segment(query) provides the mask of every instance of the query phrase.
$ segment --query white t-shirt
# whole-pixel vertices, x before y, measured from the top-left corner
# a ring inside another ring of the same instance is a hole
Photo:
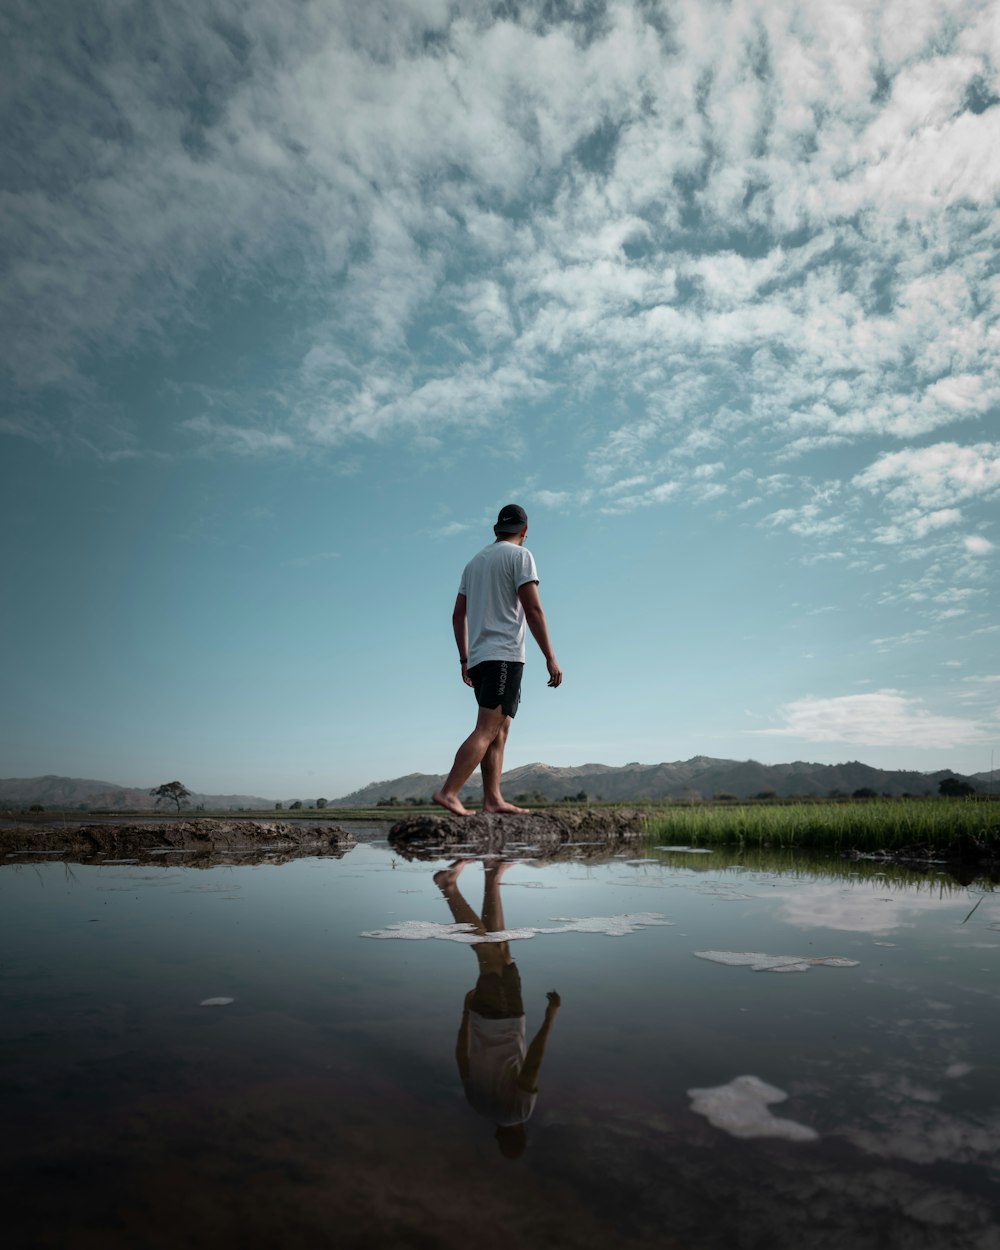
[[[467,1099],[478,1112],[499,1125],[513,1125],[525,1122],[533,1112],[537,1097],[537,1092],[524,1090],[517,1084],[525,1058],[525,1016],[490,1020],[471,1010],[469,1016],[469,1074],[465,1086]]]
[[[519,586],[539,580],[532,553],[522,546],[506,541],[498,541],[479,552],[467,565],[462,575],[459,592],[467,598],[468,664],[470,668],[486,660],[523,662],[525,657],[525,615],[517,594]]]

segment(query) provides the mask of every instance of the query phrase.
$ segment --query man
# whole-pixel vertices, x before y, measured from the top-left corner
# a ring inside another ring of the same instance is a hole
[[[545,657],[551,688],[558,688],[563,676],[554,656],[538,592],[538,578],[534,557],[523,545],[527,532],[527,515],[521,506],[510,504],[501,509],[494,531],[497,540],[474,556],[464,569],[452,617],[463,681],[475,690],[479,710],[476,727],[458,750],[449,776],[432,800],[455,815],[470,816],[458,794],[477,766],[482,766],[483,812],[512,813],[525,811],[503,800],[500,789],[504,750],[511,720],[517,712],[525,654],[524,641],[526,624]]]
[[[509,942],[485,940],[473,943],[479,974],[475,987],[466,994],[455,1054],[467,1099],[474,1109],[496,1125],[495,1139],[505,1157],[516,1158],[526,1149],[526,1124],[536,1104],[540,1071],[552,1027],[562,1002],[557,991],[549,991],[543,1021],[530,1045],[526,1045],[526,1022],[519,971],[511,956]],[[481,915],[477,914],[458,889],[458,876],[471,861],[461,859],[434,875],[455,921],[483,938],[503,932],[506,928],[500,891],[501,877],[513,864],[496,859],[484,860],[484,895]]]

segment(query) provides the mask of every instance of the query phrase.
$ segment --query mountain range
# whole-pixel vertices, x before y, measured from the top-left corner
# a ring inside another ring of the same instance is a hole
[[[861,789],[892,796],[938,794],[938,782],[950,776],[969,782],[982,793],[993,789],[989,771],[965,776],[946,769],[930,772],[879,769],[857,761],[831,765],[799,761],[775,765],[696,756],[688,760],[655,764],[630,763],[620,767],[592,764],[563,768],[535,762],[504,773],[504,794],[510,799],[532,801],[577,798],[620,803],[660,799],[696,800],[726,796],[743,799],[764,795],[821,797],[833,794],[850,795]],[[110,782],[48,775],[24,779],[0,779],[0,808],[23,807],[38,804],[47,809],[155,810],[156,802],[149,788],[124,787]],[[357,808],[410,800],[428,800],[444,779],[443,775],[416,773],[370,784],[327,803],[330,808]],[[184,807],[189,810],[199,806],[207,810],[274,809],[275,799],[249,795],[192,794]],[[478,774],[462,792],[472,801],[482,794]],[[307,807],[316,800],[303,798]]]
[[[988,772],[966,777],[946,769],[930,773],[901,770],[883,770],[855,761],[834,765],[797,761],[789,764],[765,765],[753,760],[739,761],[697,755],[690,760],[656,764],[631,763],[620,767],[594,764],[562,768],[536,762],[504,773],[503,790],[509,800],[545,798],[552,801],[584,795],[589,799],[616,802],[662,799],[710,799],[721,795],[744,799],[767,793],[779,796],[826,796],[835,792],[849,796],[861,788],[892,796],[938,794],[938,783],[947,776],[969,781],[977,790],[987,790],[991,779]],[[366,807],[391,800],[429,799],[445,777],[418,773],[371,784],[331,802],[331,806]],[[481,794],[481,784],[476,776],[462,792],[472,799]]]

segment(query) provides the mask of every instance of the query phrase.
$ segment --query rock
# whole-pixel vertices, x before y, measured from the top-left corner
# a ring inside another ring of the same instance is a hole
[[[400,820],[390,829],[389,840],[394,849],[407,858],[434,858],[458,848],[477,854],[498,853],[506,849],[536,849],[548,854],[559,849],[574,849],[596,845],[605,851],[640,840],[645,830],[643,813],[635,810],[598,809],[570,810],[564,811],[539,811],[522,814],[496,814],[478,813],[468,817],[423,814]]]

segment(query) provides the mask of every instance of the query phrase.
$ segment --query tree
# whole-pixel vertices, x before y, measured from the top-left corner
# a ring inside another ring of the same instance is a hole
[[[963,781],[956,777],[946,777],[939,782],[939,792],[941,796],[950,797],[966,797],[976,793],[975,789],[968,781]]]
[[[861,787],[852,792],[852,797],[856,799],[869,799],[878,797],[878,792],[872,788],[868,787]]]
[[[294,800],[289,806],[289,810],[302,810],[302,800]]]
[[[328,804],[328,800],[325,798],[318,798],[315,804],[316,808],[321,810],[326,808]]]
[[[156,798],[156,807],[163,800],[169,800],[175,803],[177,812],[179,812],[182,802],[191,796],[191,792],[179,781],[174,781],[160,785],[149,793]]]
[[[277,812],[283,810],[283,802],[279,801],[275,803],[274,808]]]

